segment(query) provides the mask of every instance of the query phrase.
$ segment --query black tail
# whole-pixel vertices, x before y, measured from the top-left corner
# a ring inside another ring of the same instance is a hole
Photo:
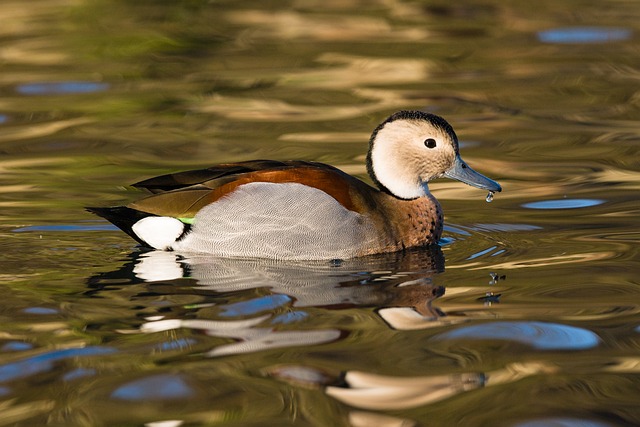
[[[132,227],[135,223],[144,218],[155,215],[122,206],[117,207],[86,207],[85,209],[90,212],[98,215],[106,219],[126,233],[142,245],[146,247],[150,246],[142,240],[133,232]]]

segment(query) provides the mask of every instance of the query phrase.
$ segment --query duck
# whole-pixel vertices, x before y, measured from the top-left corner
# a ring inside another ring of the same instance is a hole
[[[443,176],[493,193],[502,191],[500,184],[472,169],[460,156],[458,139],[452,126],[440,116],[418,110],[403,110],[392,114],[374,129],[369,140],[366,167],[373,186],[328,164],[298,160],[257,160],[220,164],[207,168],[168,174],[140,181],[132,186],[151,194],[125,206],[85,208],[109,221],[146,248],[223,257],[260,258],[287,260],[338,260],[399,251],[438,244],[442,234],[444,218],[441,205],[429,190],[428,183]]]

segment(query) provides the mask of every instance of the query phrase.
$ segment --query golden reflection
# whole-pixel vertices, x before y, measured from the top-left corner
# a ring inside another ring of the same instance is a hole
[[[418,41],[426,39],[429,35],[428,31],[423,28],[412,27],[412,28],[399,29],[392,26],[384,19],[371,17],[334,15],[328,14],[305,14],[292,11],[278,11],[247,10],[243,11],[228,12],[225,18],[234,23],[252,27],[250,33],[242,35],[238,38],[247,43],[257,39],[262,40],[269,38],[285,40],[300,40],[324,42],[337,41],[343,42],[354,41],[369,41],[373,38],[386,41]]]
[[[640,373],[640,358],[634,357],[620,357],[615,359],[605,367],[605,370],[609,372],[622,373]]]
[[[550,362],[534,361],[528,362],[517,362],[509,364],[503,369],[487,372],[486,377],[485,387],[505,384],[517,381],[533,375],[552,374],[559,372],[558,366]]]
[[[145,423],[145,427],[179,427],[183,425],[185,421],[183,420],[162,420],[164,421],[160,421]]]
[[[8,129],[4,129],[2,134],[0,134],[0,142],[11,141],[49,136],[65,129],[93,122],[95,120],[85,117],[83,118],[78,118],[35,124],[31,124],[28,126],[22,126]]]
[[[463,316],[447,316],[437,310],[433,310],[430,314],[422,314],[414,307],[390,307],[378,310],[379,315],[388,325],[397,330],[416,330],[446,326],[468,321],[470,318]]]
[[[338,107],[293,105],[284,101],[273,99],[266,100],[237,98],[215,94],[207,99],[198,106],[194,107],[195,112],[214,113],[230,119],[239,120],[268,121],[298,121],[327,120],[341,118],[351,118],[361,116],[362,110],[357,106],[346,106]]]
[[[25,192],[32,191],[35,186],[31,185],[5,185],[0,188],[0,192],[5,193],[17,193],[24,194]],[[6,206],[10,206],[17,205],[22,205],[24,202],[5,202]],[[2,169],[0,166],[0,170]]]
[[[306,122],[336,120],[342,120],[359,117],[371,113],[397,108],[406,107],[406,101],[393,98],[375,103],[344,105],[312,105],[292,104],[288,102],[276,99],[256,99],[225,96],[220,94],[214,94],[193,107],[194,111],[205,113],[214,113],[233,120],[265,121],[278,122],[282,121],[289,122],[295,122],[302,121]]]
[[[370,412],[358,411],[351,411],[349,414],[349,420],[351,427],[370,427],[374,426],[379,427],[413,427],[417,425],[416,422],[408,419],[379,414]]]
[[[620,307],[616,307],[616,310],[611,310],[610,305],[591,308],[588,311],[583,302],[580,307],[575,309],[578,313],[576,314],[567,314],[567,309],[563,307],[562,310],[559,310],[558,319],[583,322],[590,321],[601,321],[615,318],[619,316],[621,311],[623,311]],[[640,307],[635,307],[633,308],[625,308],[623,312],[627,315],[640,314]],[[529,310],[532,317],[538,310],[537,308]],[[591,314],[590,311],[593,311],[599,308],[601,312]]]
[[[72,335],[69,324],[65,322],[44,322],[42,323],[32,323],[28,326],[30,330],[36,332],[55,332],[56,335],[61,337],[64,336],[68,336]],[[68,346],[75,347],[78,343],[71,342],[59,347],[64,349],[68,344]],[[84,345],[84,342],[80,342],[81,345]]]
[[[0,59],[4,62],[26,64],[33,66],[50,66],[59,64],[69,60],[69,54],[53,50],[58,46],[53,43],[49,37],[44,39],[13,41],[10,45],[5,45],[0,51]],[[24,74],[19,76],[13,76],[13,80],[27,81],[29,76]],[[31,76],[31,81],[37,81],[42,79],[41,75],[36,76]],[[1,80],[7,80],[7,75]],[[0,15],[3,16],[3,23],[7,17]]]
[[[26,2],[19,0],[5,0],[0,3],[0,15],[3,19],[3,24],[0,28],[0,35],[5,37],[17,34],[32,34],[37,33],[35,26],[41,26],[48,29],[52,22],[41,18],[49,16],[61,8],[77,2],[74,0],[48,0],[44,1],[38,0],[33,0]],[[37,29],[42,31],[42,27]]]
[[[359,175],[365,180],[370,182],[370,177],[369,179],[367,172],[365,163],[359,163],[357,164],[344,164],[338,165],[339,169],[348,174],[353,175]]]
[[[640,172],[638,171],[615,169],[609,168],[593,173],[599,183],[605,183],[616,184],[616,189],[625,189],[629,190],[640,189]]]
[[[15,403],[19,400],[14,398],[0,402],[0,410],[2,421],[1,420],[2,425],[8,425],[28,420],[39,414],[45,414],[53,410],[56,404],[56,400],[37,400],[26,403]]]
[[[466,269],[470,270],[493,269],[516,269],[529,268],[586,262],[590,262],[613,258],[618,255],[613,252],[594,252],[592,253],[570,254],[547,257],[528,259],[489,265],[484,265],[480,262],[473,262],[464,264],[452,265],[447,266],[448,269]]]
[[[368,102],[355,102],[351,104],[311,105],[295,104],[279,99],[231,97],[216,93],[206,98],[194,100],[192,110],[200,112],[218,114],[233,120],[270,121],[309,121],[342,120],[395,109],[406,109],[412,106],[423,107],[427,97],[416,97],[415,92],[409,91],[387,90],[381,88],[371,89],[365,86],[370,85],[417,83],[428,79],[430,71],[430,63],[423,59],[408,59],[400,58],[380,59],[338,54],[323,54],[317,60],[330,66],[320,72],[312,68],[273,76],[281,86],[305,87],[316,90],[335,90],[339,93],[345,90],[351,95]],[[231,78],[236,82],[239,77],[236,72]],[[368,135],[362,141],[366,143]]]
[[[319,70],[315,68],[281,75],[282,84],[297,86],[305,86],[317,88],[346,89],[378,84],[382,85],[399,84],[424,81],[428,78],[430,69],[430,62],[424,59],[402,58],[380,58],[356,56],[333,53],[324,53],[316,61],[330,67]]]
[[[13,170],[24,168],[32,168],[42,166],[47,166],[67,164],[68,159],[48,157],[46,158],[29,158],[10,160],[3,160],[0,164],[0,172],[4,173],[9,172]]]
[[[325,391],[328,395],[344,403],[357,408],[375,410],[396,410],[416,407],[439,401],[464,392],[482,387],[484,383],[484,375],[475,373],[444,375],[428,377],[400,377],[380,375],[357,371],[348,371],[344,378],[348,388],[332,386],[327,387]]]
[[[330,386],[326,388],[326,394],[353,407],[372,410],[396,410],[412,408],[440,401],[462,393],[480,388],[511,383],[533,375],[541,375],[555,373],[558,369],[556,365],[546,362],[531,361],[508,364],[505,368],[483,373],[470,373],[415,377],[400,377],[374,374],[358,371],[350,371],[346,373],[344,378],[348,387]]]
[[[352,142],[365,144],[368,140],[370,136],[370,133],[351,132],[325,132],[321,133],[315,132],[309,132],[307,133],[290,133],[282,135],[277,139],[281,141],[292,142],[321,143],[347,143]]]

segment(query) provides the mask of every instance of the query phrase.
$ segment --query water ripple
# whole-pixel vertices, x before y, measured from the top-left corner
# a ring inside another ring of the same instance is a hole
[[[550,200],[527,203],[522,205],[524,208],[535,209],[572,209],[589,207],[598,205],[604,203],[604,200],[596,199],[560,199],[556,200]]]
[[[112,392],[111,397],[122,400],[135,401],[141,401],[188,398],[195,394],[194,390],[190,387],[182,377],[169,374],[161,374],[133,381],[118,388]]]
[[[433,339],[440,340],[455,340],[459,339],[474,340],[488,340],[492,339],[517,342],[543,350],[582,350],[596,347],[600,342],[600,338],[594,333],[585,329],[566,325],[533,321],[534,322],[496,322],[462,327],[457,329],[434,336]]]
[[[94,347],[62,349],[64,350],[56,350],[0,366],[0,382],[5,382],[37,375],[51,370],[55,362],[66,359],[75,359],[79,357],[102,355],[114,353],[116,350],[111,348],[92,346]]]
[[[280,294],[275,294],[240,302],[226,305],[222,307],[223,311],[221,314],[222,317],[243,316],[250,315],[272,310],[292,302],[292,300],[289,296]]]
[[[106,91],[111,86],[106,83],[102,83],[82,81],[63,81],[61,82],[52,82],[30,83],[19,85],[16,89],[20,94],[27,95],[47,95],[70,94],[89,93]]]
[[[630,29],[622,28],[590,27],[573,27],[569,28],[559,28],[538,32],[538,39],[544,43],[567,44],[573,43],[577,44],[602,43],[625,40],[629,39],[633,33]]]

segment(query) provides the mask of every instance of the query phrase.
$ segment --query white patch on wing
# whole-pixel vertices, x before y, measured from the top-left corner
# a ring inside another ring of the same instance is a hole
[[[162,217],[150,216],[137,221],[132,227],[133,232],[141,239],[150,246],[156,249],[167,249],[172,246],[175,241],[180,237],[184,230],[184,224],[177,219],[170,217]]]
[[[218,256],[272,258],[298,260],[348,258],[360,255],[363,249],[378,244],[376,230],[366,217],[347,209],[331,196],[319,189],[296,183],[274,183],[256,182],[239,186],[236,190],[215,202],[202,208],[195,217],[195,222],[189,234],[171,246],[176,251],[209,253]]]

